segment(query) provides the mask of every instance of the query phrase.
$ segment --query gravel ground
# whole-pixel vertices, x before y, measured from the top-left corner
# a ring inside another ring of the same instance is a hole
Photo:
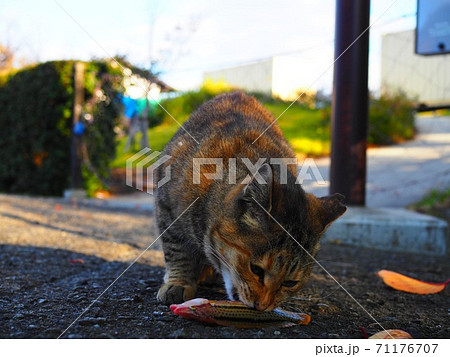
[[[311,279],[300,296],[289,305],[289,309],[308,312],[312,318],[310,325],[286,328],[245,329],[206,326],[174,316],[167,307],[158,304],[154,298],[163,276],[163,260],[158,241],[128,270],[96,302],[92,303],[157,236],[151,214],[133,210],[112,210],[84,207],[58,199],[42,199],[0,195],[0,267],[2,274],[0,282],[0,338],[57,338],[61,333],[63,338],[363,338],[361,327],[370,335],[382,329],[367,313],[368,312],[386,329],[394,328],[406,330],[415,338],[450,338],[449,288],[439,294],[422,296],[398,292],[386,286],[374,275],[380,269],[394,270],[423,280],[438,282],[446,280],[450,275],[449,259],[417,255],[390,253],[340,245],[325,244],[317,257],[321,263],[363,307],[358,305],[317,265]],[[217,299],[225,297],[222,287],[202,287],[199,296]],[[83,314],[76,322],[72,323],[84,310]]]

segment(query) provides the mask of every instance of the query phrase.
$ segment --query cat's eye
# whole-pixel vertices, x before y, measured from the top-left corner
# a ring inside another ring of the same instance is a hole
[[[298,281],[284,281],[282,284],[283,287],[291,288],[298,284]]]
[[[256,265],[252,264],[250,264],[250,268],[253,274],[254,274],[258,276],[261,283],[263,283],[264,279],[264,269]]]

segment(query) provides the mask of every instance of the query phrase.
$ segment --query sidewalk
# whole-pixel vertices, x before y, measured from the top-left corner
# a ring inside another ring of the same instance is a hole
[[[450,117],[443,117],[417,118],[416,123],[418,134],[414,140],[398,145],[386,147],[369,149],[367,154],[368,160],[367,164],[368,170],[366,192],[366,207],[405,207],[419,200],[432,189],[443,189],[450,186]],[[303,185],[305,190],[319,196],[324,196],[328,194],[329,184],[329,174],[330,158],[322,158],[315,161],[327,185],[319,186],[316,182],[306,181]]]

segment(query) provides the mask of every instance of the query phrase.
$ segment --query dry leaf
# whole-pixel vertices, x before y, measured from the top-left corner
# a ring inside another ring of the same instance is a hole
[[[98,190],[94,192],[94,197],[98,199],[107,199],[111,197],[111,193],[105,190]]]
[[[450,280],[442,283],[431,283],[418,280],[408,277],[398,273],[386,270],[380,270],[377,274],[384,282],[387,285],[397,290],[417,294],[432,294],[436,293],[441,292],[450,281]]]
[[[394,329],[390,329],[392,330],[381,331],[368,338],[371,339],[412,339],[412,336],[408,333],[402,330]]]

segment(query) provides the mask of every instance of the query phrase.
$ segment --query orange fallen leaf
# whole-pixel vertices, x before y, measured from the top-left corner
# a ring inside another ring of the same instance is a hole
[[[418,280],[395,272],[386,270],[381,270],[376,273],[383,281],[387,285],[397,290],[417,294],[434,294],[442,291],[450,281],[450,279],[445,282],[441,283],[431,283]]]
[[[381,331],[369,337],[369,339],[412,339],[412,336],[408,333],[402,330],[394,329],[390,329],[392,330]]]

